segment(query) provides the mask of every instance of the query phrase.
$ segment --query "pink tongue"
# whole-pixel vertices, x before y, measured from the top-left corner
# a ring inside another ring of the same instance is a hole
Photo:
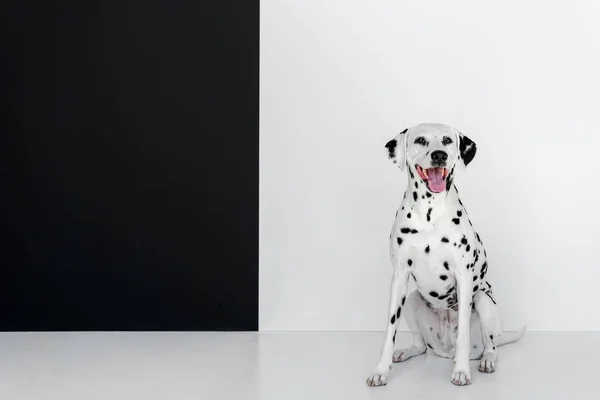
[[[428,181],[430,190],[436,193],[440,193],[444,191],[446,187],[445,181],[442,176],[443,168],[432,168],[427,170],[428,176]]]

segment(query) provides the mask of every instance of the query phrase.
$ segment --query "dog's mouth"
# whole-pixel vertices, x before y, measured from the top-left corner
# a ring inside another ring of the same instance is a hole
[[[416,169],[420,177],[426,182],[429,189],[430,190],[435,193],[439,193],[443,192],[446,188],[446,178],[448,174],[448,168],[438,167],[424,169],[417,165],[416,164]]]

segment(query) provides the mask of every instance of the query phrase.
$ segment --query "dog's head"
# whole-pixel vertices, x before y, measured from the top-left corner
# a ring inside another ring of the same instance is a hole
[[[406,129],[399,134],[385,145],[389,158],[403,170],[408,167],[411,179],[415,179],[417,174],[430,192],[441,193],[450,188],[456,165],[463,170],[472,161],[476,153],[476,144],[470,139],[454,128],[441,124],[424,123]]]

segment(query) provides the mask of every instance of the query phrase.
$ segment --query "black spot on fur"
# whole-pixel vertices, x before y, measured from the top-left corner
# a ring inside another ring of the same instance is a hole
[[[415,189],[418,189],[418,183],[419,182],[415,181]]]
[[[407,227],[404,227],[403,229],[402,227],[400,231],[405,234],[410,233],[411,229]]]
[[[407,214],[407,218],[411,218],[411,214],[410,212]]]
[[[427,192],[426,191],[426,196],[429,198],[432,196],[431,193]]]
[[[441,242],[445,243],[449,243],[449,239],[446,237],[442,237]]]
[[[418,233],[418,230],[414,229],[413,229],[409,232],[412,234],[414,234]]]
[[[493,335],[490,335],[490,340],[494,341],[493,340]]]
[[[409,168],[409,173],[412,179],[414,179],[414,175],[411,168]]]
[[[430,249],[430,247],[428,244],[426,248],[425,247],[425,252],[428,253],[429,253]]]
[[[401,314],[401,308],[400,306],[397,310],[396,314],[396,318],[399,319]]]
[[[447,275],[440,275],[440,279],[444,281],[447,280],[448,276],[447,278]]]
[[[412,266],[412,262],[413,263],[411,259],[407,259],[409,260],[407,262],[409,266]]]
[[[470,250],[470,245],[467,245],[466,247],[466,251],[469,252]]]
[[[468,242],[465,236],[463,236],[461,240],[461,243],[464,245],[466,245]]]
[[[473,281],[475,282],[477,279],[478,278],[476,274],[474,277],[473,275]]]
[[[432,350],[433,350],[432,346],[428,343],[427,342],[427,347]]]
[[[449,191],[452,186],[453,176],[454,168],[451,169],[453,170],[451,170],[446,178],[446,191]]]
[[[439,297],[438,293],[434,291],[431,291],[429,294],[430,296],[435,298]]]
[[[393,338],[393,343],[395,343],[396,332],[395,331]]]
[[[397,240],[398,245],[401,245],[403,241],[402,238],[398,237]]]
[[[469,138],[467,136],[461,135],[460,138],[459,149],[461,158],[462,158],[465,165],[467,165],[472,161],[475,156],[477,148],[475,143]]]
[[[479,288],[478,284],[477,286],[476,284],[473,288],[473,292],[476,292]]]
[[[414,201],[417,201],[418,197],[418,195],[416,191],[413,192],[413,197]]]
[[[427,214],[427,221],[429,222],[431,220],[431,216],[432,208],[429,208]]]
[[[457,216],[460,217],[462,216],[462,211],[460,210],[457,211]]]
[[[439,296],[438,298],[439,300],[443,300],[447,298],[449,296],[446,294],[442,296]]]
[[[395,323],[396,319],[395,313],[394,315],[392,315],[390,323],[393,324]]]
[[[403,296],[401,303],[402,306],[404,306],[406,298],[406,296]]]
[[[447,261],[445,261],[444,264],[443,264],[446,270],[449,270],[449,266]]]
[[[393,159],[395,156],[396,149],[397,145],[397,141],[394,139],[386,143],[385,147],[387,148],[389,158]]]
[[[458,225],[460,223],[460,219],[458,218],[453,218],[452,220],[454,223]]]

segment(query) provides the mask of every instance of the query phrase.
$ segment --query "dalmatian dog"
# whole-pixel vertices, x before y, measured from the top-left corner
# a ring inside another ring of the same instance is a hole
[[[392,362],[401,362],[425,353],[429,349],[438,356],[455,359],[451,382],[457,386],[469,385],[472,381],[469,360],[479,360],[479,371],[490,374],[496,370],[498,346],[518,340],[525,333],[525,326],[517,333],[502,333],[502,325],[492,287],[486,277],[488,269],[487,255],[481,238],[474,228],[454,184],[455,177],[471,163],[476,153],[476,144],[456,129],[442,124],[425,123],[406,129],[386,144],[388,156],[402,171],[408,169],[408,185],[392,228],[389,251],[393,268],[389,301],[388,324],[378,363],[366,381],[369,386],[386,385]],[[396,331],[402,314],[412,334],[413,342],[410,347],[394,351]],[[409,277],[413,277],[417,289],[408,295]]]

